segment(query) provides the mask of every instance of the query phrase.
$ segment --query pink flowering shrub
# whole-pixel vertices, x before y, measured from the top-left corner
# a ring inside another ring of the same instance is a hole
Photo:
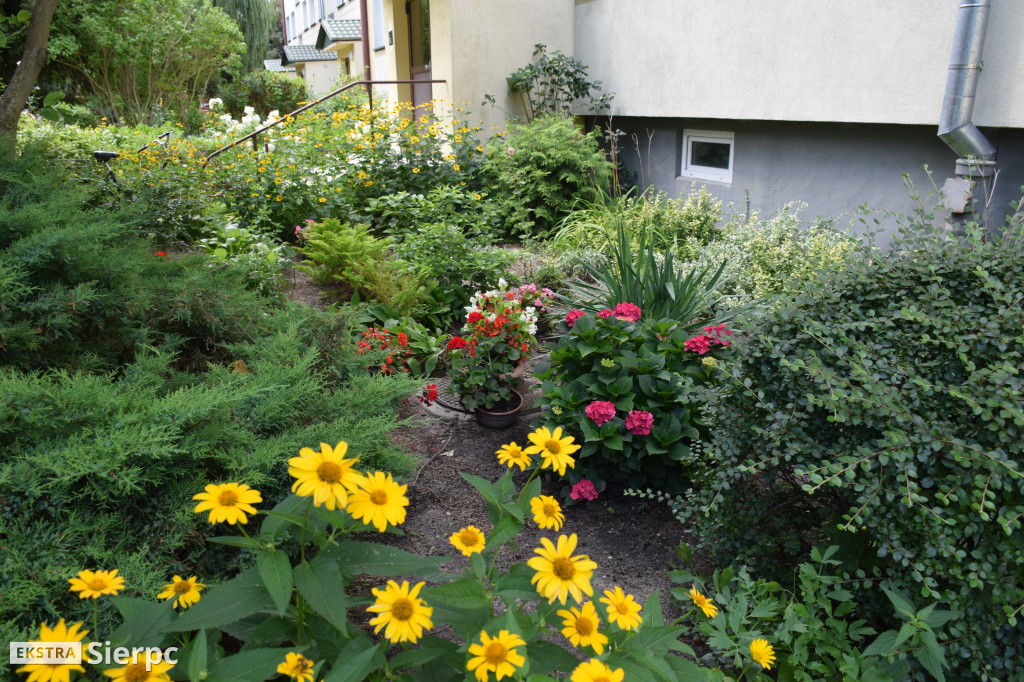
[[[617,319],[625,321],[638,322],[641,317],[641,309],[633,303],[625,302],[616,305],[616,306],[612,311],[612,313]]]
[[[733,332],[727,329],[723,323],[716,326],[706,326],[700,335],[695,336],[687,340],[684,344],[684,349],[703,355],[710,351],[712,344],[724,346],[729,346],[731,342],[726,338],[731,336]]]
[[[566,315],[565,320],[567,326],[571,329],[573,325],[579,318],[583,317],[586,313],[583,311],[577,309],[573,309]]]
[[[652,413],[642,410],[631,410],[628,414],[625,420],[625,426],[633,435],[646,435],[650,434],[653,423],[653,417]]]
[[[586,415],[599,427],[615,418],[615,404],[608,401],[594,401],[585,408]]]
[[[724,325],[708,326],[696,338],[692,334],[702,326],[689,326],[672,319],[650,320],[637,305],[626,301],[592,316],[575,310],[565,318],[569,329],[552,350],[547,364],[539,367],[543,398],[538,402],[549,407],[545,415],[547,422],[576,437],[583,446],[578,454],[574,475],[591,481],[620,483],[633,487],[647,486],[667,490],[685,484],[687,465],[701,453],[690,444],[707,436],[705,424],[700,421],[701,391],[696,387],[719,380],[722,370],[714,363],[705,362],[700,349],[726,347],[735,337]]]
[[[570,493],[570,498],[577,501],[584,499],[591,501],[598,498],[598,492],[593,482],[584,478],[574,485]]]

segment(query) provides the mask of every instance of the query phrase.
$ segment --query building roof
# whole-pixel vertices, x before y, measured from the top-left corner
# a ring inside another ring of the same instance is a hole
[[[342,42],[359,42],[361,38],[361,19],[335,20],[329,19],[321,21],[316,44],[317,49],[323,49],[327,44]]]
[[[309,45],[286,45],[283,47],[284,57],[281,63],[284,66],[295,63],[300,63],[322,61],[334,61],[338,58],[335,53],[321,51]]]
[[[278,72],[293,72],[295,71],[294,67],[288,67],[282,66],[282,59],[264,59],[264,66],[267,71]]]

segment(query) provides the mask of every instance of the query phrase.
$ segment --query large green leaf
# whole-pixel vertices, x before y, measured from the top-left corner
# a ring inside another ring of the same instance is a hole
[[[275,674],[278,665],[285,662],[288,653],[293,652],[294,648],[285,648],[279,649],[258,649],[247,651],[221,659],[211,664],[205,682],[262,682]]]
[[[345,584],[336,561],[324,556],[318,556],[310,561],[299,564],[294,571],[295,586],[311,608],[342,632],[347,630],[347,615],[348,601],[345,591]]]
[[[178,632],[209,628],[219,628],[257,613],[274,611],[275,605],[266,588],[262,583],[256,568],[250,568],[231,580],[213,588],[196,604],[191,607],[175,621],[164,628],[164,632]]]
[[[279,615],[283,615],[291,600],[293,576],[291,563],[287,555],[283,550],[276,549],[268,551],[264,551],[257,555],[257,566],[260,578],[275,603]]]
[[[376,543],[349,540],[340,542],[328,548],[324,554],[336,560],[342,573],[347,576],[366,574],[379,577],[418,576],[427,580],[437,581],[451,579],[451,575],[442,571],[438,567],[445,557],[422,557],[403,550]]]
[[[368,673],[378,667],[382,667],[385,661],[380,649],[366,637],[360,637],[351,641],[343,650],[335,662],[331,673],[322,682],[358,682],[366,677]]]

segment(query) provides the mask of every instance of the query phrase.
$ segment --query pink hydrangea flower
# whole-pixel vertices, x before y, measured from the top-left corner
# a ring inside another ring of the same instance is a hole
[[[577,309],[573,309],[566,315],[565,320],[566,323],[569,328],[572,328],[575,322],[586,314],[585,312]]]
[[[632,303],[624,302],[616,305],[612,312],[618,319],[625,321],[636,322],[640,320],[642,312],[640,308]]]
[[[598,313],[597,312],[597,317],[601,319],[605,319],[613,315],[613,311],[609,309],[604,309]]]
[[[732,331],[727,329],[724,323],[714,326],[708,326],[704,328],[702,333],[710,339],[712,343],[715,343],[724,346],[729,346],[731,342],[725,338],[732,335]]]
[[[705,354],[710,351],[711,340],[708,336],[702,335],[698,335],[684,342],[684,348],[687,350],[696,352],[701,355]]]
[[[615,418],[615,407],[614,403],[607,401],[594,401],[586,407],[585,412],[588,418],[592,419],[595,423],[599,427]]]
[[[583,479],[573,486],[570,495],[571,499],[576,500],[584,499],[589,500],[597,499],[598,493],[593,483],[589,480]]]
[[[646,435],[650,434],[653,423],[653,415],[649,412],[641,410],[631,410],[628,414],[625,420],[625,426],[635,435]]]

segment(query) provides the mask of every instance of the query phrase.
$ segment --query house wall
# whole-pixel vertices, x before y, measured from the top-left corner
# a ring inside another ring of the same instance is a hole
[[[514,12],[510,12],[508,4],[497,0],[430,0],[431,57],[431,78],[447,82],[433,85],[433,98],[468,110],[471,122],[481,126],[484,137],[503,129],[507,116],[523,114],[521,102],[507,95],[506,76],[531,61],[535,44],[546,43],[549,51],[560,50],[571,55],[573,50],[573,0],[517,0]],[[373,53],[374,79],[409,79],[408,25],[404,0],[383,0],[385,31],[393,31],[393,43]],[[393,101],[407,101],[412,97],[408,86],[375,87]],[[481,106],[487,93],[495,97],[497,106]]]
[[[536,43],[545,44],[549,53],[559,49],[570,56],[574,49],[573,0],[517,0],[514,11],[509,11],[508,3],[497,0],[431,0],[432,53],[434,78],[447,80],[451,84],[450,101],[469,110],[472,122],[480,125],[485,136],[504,129],[505,119],[511,116],[521,116],[525,113],[519,95],[509,97],[506,79],[508,75],[531,62]],[[495,97],[496,105],[483,106],[484,96],[489,94]]]
[[[864,225],[858,222],[858,207],[866,203],[870,209],[910,214],[915,205],[904,182],[905,172],[922,196],[936,191],[923,168],[926,164],[934,173],[934,181],[940,188],[952,169],[952,152],[935,136],[935,126],[686,119],[616,118],[613,126],[627,133],[621,140],[620,158],[636,175],[640,187],[652,185],[673,197],[688,194],[694,181],[742,214],[747,211],[771,212],[790,201],[807,203],[802,219],[843,216],[836,225],[863,233]],[[687,129],[734,131],[733,181],[729,185],[681,177],[683,131]],[[994,223],[1001,224],[1010,201],[1021,199],[1024,182],[1024,131],[1017,129],[984,129],[985,134],[1000,148],[1000,173],[992,202]],[[890,234],[896,227],[896,220],[875,213]]]
[[[339,76],[339,63],[336,59],[332,61],[325,61],[305,62],[303,70],[303,77],[307,84],[307,89],[310,95],[318,97],[332,91]]]
[[[615,93],[611,111],[619,116],[692,117],[770,120],[859,122],[938,125],[960,2],[953,0],[857,0],[853,2],[807,0],[575,0],[575,56],[590,67],[590,77],[603,81],[604,91]],[[991,5],[974,119],[979,126],[1024,127],[1024,88],[1017,87],[1024,69],[1024,13],[1019,2],[998,0]]]

